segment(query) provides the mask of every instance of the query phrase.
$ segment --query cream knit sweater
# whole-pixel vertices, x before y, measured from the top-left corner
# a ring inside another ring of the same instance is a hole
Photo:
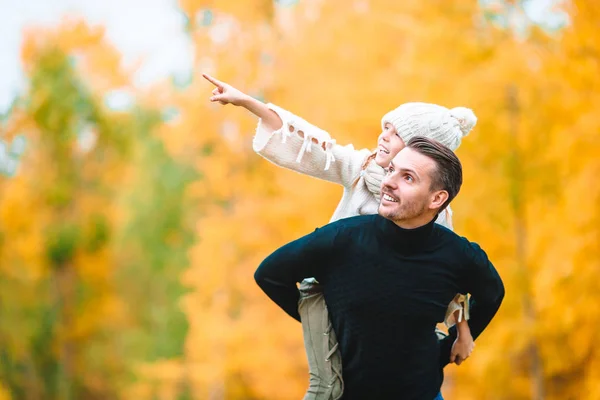
[[[341,146],[327,133],[290,112],[272,104],[268,104],[269,108],[277,113],[283,121],[283,126],[275,131],[268,131],[259,120],[253,143],[253,149],[264,158],[277,165],[294,171],[338,184],[343,187],[343,195],[332,216],[330,222],[343,218],[377,213],[380,200],[380,185],[385,171],[372,160],[365,170],[362,165],[373,151],[367,149],[357,150],[351,145]],[[442,212],[436,222],[451,229],[451,211],[449,207],[447,212]]]
[[[372,152],[367,149],[357,150],[351,145],[341,146],[326,132],[284,109],[272,104],[267,104],[269,108],[277,113],[283,122],[283,126],[275,131],[267,130],[259,119],[253,143],[253,149],[267,160],[281,167],[341,185],[343,189],[343,196],[329,222],[359,215],[377,214],[380,200],[380,186],[385,171],[372,160],[364,170],[363,165]],[[468,304],[463,295],[458,294],[454,301],[450,303],[446,315],[445,323],[449,328],[456,323],[453,312],[464,309],[461,303],[465,304],[464,317],[469,319]],[[449,206],[445,212],[440,213],[436,222],[451,229],[451,211]]]

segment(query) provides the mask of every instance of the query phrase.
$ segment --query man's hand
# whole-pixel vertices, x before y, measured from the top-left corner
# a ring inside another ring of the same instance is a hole
[[[451,349],[450,362],[459,365],[467,359],[471,354],[475,346],[475,344],[471,335],[460,335],[455,341]]]
[[[212,92],[212,97],[209,98],[211,102],[218,102],[223,105],[232,104],[236,106],[240,106],[249,96],[237,89],[228,84],[218,80],[211,76],[206,74],[202,74],[203,77],[213,84],[215,88]]]

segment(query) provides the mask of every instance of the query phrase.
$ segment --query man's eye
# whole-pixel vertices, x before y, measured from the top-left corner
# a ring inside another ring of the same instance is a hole
[[[413,182],[414,180],[412,176],[408,175],[406,175],[405,178],[408,182]]]

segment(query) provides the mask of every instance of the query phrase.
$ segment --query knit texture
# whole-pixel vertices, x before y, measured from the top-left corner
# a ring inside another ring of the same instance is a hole
[[[457,107],[451,110],[439,105],[426,103],[415,102],[411,103],[406,103],[387,113],[382,119],[382,128],[386,123],[391,123],[405,143],[415,136],[424,136],[438,141],[453,151],[454,151],[460,146],[462,137],[467,136],[476,123],[477,119],[472,110],[462,107]]]
[[[378,214],[344,219],[327,225],[278,249],[263,261],[255,273],[256,282],[270,298],[292,317],[299,319],[297,282],[308,276],[314,276],[321,283],[332,323],[338,338],[343,362],[344,400],[387,399],[421,400],[434,398],[439,391],[443,378],[442,368],[449,362],[450,349],[457,333],[454,328],[439,344],[433,327],[444,318],[447,304],[459,293],[472,293],[471,329],[474,339],[485,329],[499,308],[504,295],[504,287],[495,269],[479,246],[432,222],[416,229],[403,229]]]
[[[281,167],[341,185],[344,193],[329,222],[340,219],[360,215],[377,214],[380,200],[380,187],[385,171],[372,160],[364,171],[362,166],[373,151],[366,149],[357,150],[351,145],[341,146],[325,131],[284,109],[272,104],[268,104],[269,108],[277,113],[284,123],[280,130],[272,131],[265,128],[260,119],[253,142],[253,150],[269,161]],[[451,221],[447,218],[452,213],[448,208],[447,212],[441,212],[437,222],[451,229]],[[317,144],[311,140],[316,138]]]

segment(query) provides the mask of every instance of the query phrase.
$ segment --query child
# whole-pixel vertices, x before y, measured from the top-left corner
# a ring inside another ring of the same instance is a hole
[[[379,206],[381,180],[389,163],[411,137],[422,136],[437,140],[454,151],[476,123],[476,118],[471,110],[461,107],[450,110],[438,105],[423,103],[406,103],[391,111],[382,118],[382,132],[378,137],[376,151],[355,150],[352,145],[341,146],[326,132],[285,110],[272,104],[267,105],[204,73],[203,77],[215,85],[210,101],[241,106],[260,118],[253,143],[254,150],[268,160],[279,166],[342,185],[344,189],[342,198],[329,222],[357,215],[376,214]],[[327,308],[318,284],[314,279],[304,279],[300,286],[299,310],[301,317],[310,373],[310,385],[303,400],[328,400],[341,398],[343,392],[342,363],[337,341],[329,320]],[[456,324],[458,335],[452,349],[450,362],[460,363],[470,356],[474,345],[468,324],[468,302],[463,294],[458,294],[448,308],[445,321],[448,328]],[[450,208],[438,215],[437,223],[452,229]]]

